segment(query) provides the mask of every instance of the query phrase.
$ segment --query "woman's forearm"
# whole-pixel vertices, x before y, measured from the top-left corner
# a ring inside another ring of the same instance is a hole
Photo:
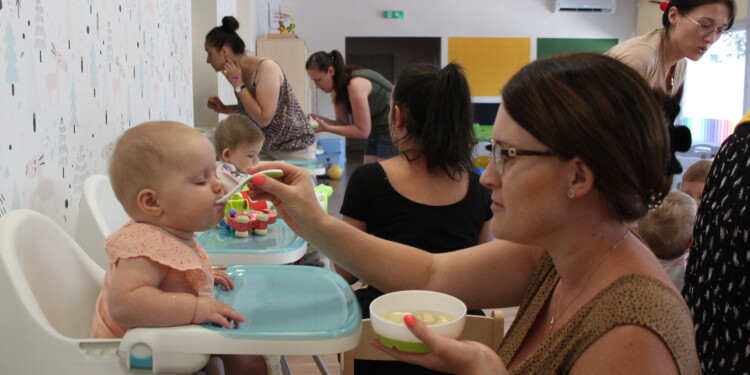
[[[356,275],[362,280],[386,292],[405,289],[427,289],[432,275],[434,255],[415,248],[381,239],[363,232],[356,228],[335,218],[327,215],[315,224],[306,225],[304,229],[304,236],[310,244],[331,258],[334,262]]]
[[[369,137],[369,132],[362,129],[353,124],[348,125],[331,125],[326,127],[325,131],[335,134],[343,136],[349,138],[361,138],[363,139]]]

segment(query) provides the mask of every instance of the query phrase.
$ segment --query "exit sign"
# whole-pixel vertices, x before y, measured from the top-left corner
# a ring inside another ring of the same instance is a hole
[[[401,19],[404,17],[404,12],[402,11],[396,10],[393,10],[389,11],[384,11],[383,15],[385,19],[386,18]]]

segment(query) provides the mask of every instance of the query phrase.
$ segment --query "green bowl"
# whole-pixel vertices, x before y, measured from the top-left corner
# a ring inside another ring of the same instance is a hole
[[[427,353],[431,352],[431,348],[427,344],[420,342],[407,342],[389,338],[376,333],[375,335],[380,343],[386,347],[390,348],[394,348],[399,350],[403,352],[418,353]]]

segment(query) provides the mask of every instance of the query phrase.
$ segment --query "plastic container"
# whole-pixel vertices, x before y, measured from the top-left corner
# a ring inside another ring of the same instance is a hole
[[[345,138],[323,138],[318,140],[318,145],[322,147],[324,151],[322,154],[316,155],[317,160],[325,166],[326,170],[330,168],[334,164],[338,165],[343,169],[345,169],[346,162],[345,143]]]

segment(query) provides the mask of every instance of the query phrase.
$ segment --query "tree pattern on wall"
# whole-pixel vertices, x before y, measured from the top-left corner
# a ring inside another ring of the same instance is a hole
[[[41,4],[41,0],[37,0],[35,9],[36,13],[35,20],[35,48],[38,49],[39,61],[42,64],[42,53],[46,48],[46,34],[44,26],[44,10]]]
[[[88,175],[106,173],[108,160],[115,140],[125,129],[150,119],[179,121],[192,124],[192,83],[191,61],[190,8],[183,0],[140,1],[130,0],[0,0],[0,140],[0,217],[13,208],[31,208],[44,213],[70,232],[74,229],[83,181]],[[188,78],[172,83],[175,76]],[[30,165],[35,172],[26,174]],[[173,25],[185,25],[175,31]]]
[[[92,42],[90,50],[90,64],[89,68],[90,78],[90,86],[93,90],[93,96],[96,97],[96,90],[98,86],[98,81],[97,77],[98,69],[96,61],[96,53],[95,48]]]
[[[65,178],[65,168],[68,164],[68,146],[66,132],[66,127],[62,118],[61,117],[58,129],[58,166],[60,169],[62,177]]]

